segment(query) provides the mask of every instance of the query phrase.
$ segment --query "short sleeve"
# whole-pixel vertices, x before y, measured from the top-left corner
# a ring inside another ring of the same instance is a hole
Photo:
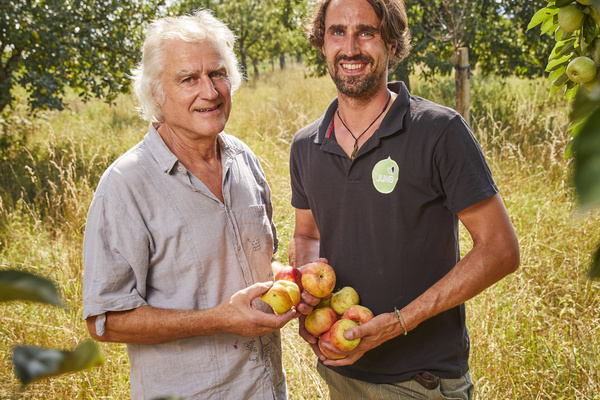
[[[493,179],[492,174],[479,144],[464,119],[459,116],[451,121],[435,148],[435,162],[440,176],[445,198],[445,206],[455,214],[497,193],[498,189]]]
[[[148,236],[139,228],[138,222],[129,216],[123,208],[118,206],[116,201],[111,201],[107,195],[96,195],[93,200],[89,210],[84,237],[83,252],[84,273],[83,282],[83,300],[84,304],[83,319],[111,311],[123,311],[133,309],[145,305],[146,279],[148,270],[149,248]]]

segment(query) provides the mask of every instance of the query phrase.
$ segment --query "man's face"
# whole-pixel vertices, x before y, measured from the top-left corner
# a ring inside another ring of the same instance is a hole
[[[181,139],[187,138],[191,140],[214,137],[223,131],[231,110],[231,86],[227,76],[225,61],[214,43],[207,41],[200,43],[189,43],[178,40],[172,40],[165,44],[165,57],[166,62],[161,77],[162,84],[165,97],[161,104],[165,122]]]
[[[333,79],[339,92],[349,97],[362,98],[368,98],[385,86],[389,59],[391,50],[386,45],[381,36],[380,21],[371,5],[365,0],[332,0],[326,11],[324,43],[322,50],[327,62],[329,72]]]

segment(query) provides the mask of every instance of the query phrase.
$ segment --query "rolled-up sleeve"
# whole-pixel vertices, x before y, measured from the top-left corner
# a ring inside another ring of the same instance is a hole
[[[105,194],[96,194],[89,209],[84,238],[83,253],[84,272],[83,285],[84,319],[93,316],[100,316],[109,311],[121,311],[130,310],[145,305],[146,275],[148,270],[149,248],[148,235],[140,228],[138,223],[120,206],[118,201]],[[100,334],[103,330],[103,325],[96,328]]]

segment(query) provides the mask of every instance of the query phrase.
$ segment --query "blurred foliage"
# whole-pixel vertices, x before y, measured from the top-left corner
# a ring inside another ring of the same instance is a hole
[[[26,89],[30,109],[64,109],[65,87],[76,90],[84,101],[96,96],[111,102],[118,94],[129,90],[128,74],[140,56],[140,46],[145,25],[157,15],[165,0],[40,0],[36,1],[22,0],[0,0],[0,112],[15,102],[13,90],[18,85]]]
[[[571,140],[565,155],[574,159],[574,172],[573,179],[580,206],[584,210],[600,205],[600,27],[599,16],[600,10],[600,0],[551,0],[532,17],[528,30],[540,25],[541,35],[552,35],[556,43],[547,64],[546,71],[549,72],[550,95],[561,93],[572,105],[569,128]],[[582,58],[590,58],[594,63],[589,62],[595,70],[585,82],[571,73],[575,60]],[[590,277],[600,278],[600,245],[593,256]]]

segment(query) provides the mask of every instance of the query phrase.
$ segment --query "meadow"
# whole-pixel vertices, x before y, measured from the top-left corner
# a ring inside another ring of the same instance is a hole
[[[472,74],[471,125],[484,150],[519,237],[521,252],[521,269],[467,302],[467,322],[471,337],[471,374],[476,385],[475,398],[480,400],[499,399],[600,399],[600,281],[590,281],[585,274],[593,251],[600,238],[600,212],[579,212],[571,183],[571,162],[563,157],[567,143],[568,105],[561,97],[548,98],[548,83],[542,79],[534,80],[487,78]],[[138,118],[133,96],[123,94],[112,107],[98,100],[83,104],[74,95],[68,110],[44,112],[29,117],[25,102],[16,106],[13,115],[0,125],[0,267],[26,270],[55,280],[67,306],[65,310],[34,303],[2,303],[0,307],[0,399],[129,399],[128,362],[124,344],[100,344],[106,361],[102,366],[83,372],[36,382],[22,391],[12,369],[11,347],[21,344],[70,349],[89,336],[81,317],[82,243],[87,211],[100,175],[113,160],[144,137],[148,124]],[[260,159],[272,190],[276,224],[281,242],[278,258],[285,262],[293,225],[288,174],[289,144],[296,130],[319,117],[336,92],[329,78],[305,78],[303,69],[295,67],[263,76],[259,82],[246,83],[234,96],[233,111],[226,130],[248,143]],[[328,389],[314,368],[316,357],[297,333],[297,321],[293,321],[283,328],[284,363],[291,399],[328,399]],[[427,82],[412,78],[412,93],[448,106],[453,105],[454,79],[441,77]],[[468,252],[471,241],[461,228],[462,252]]]

